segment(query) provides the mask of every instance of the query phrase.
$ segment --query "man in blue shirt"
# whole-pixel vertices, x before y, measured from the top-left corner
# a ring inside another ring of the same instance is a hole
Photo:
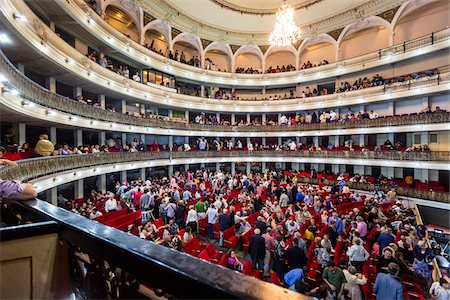
[[[303,199],[303,194],[301,190],[298,190],[297,194],[296,195],[296,202],[301,202]]]
[[[398,265],[394,263],[390,263],[388,266],[388,274],[382,273],[378,273],[374,286],[374,291],[377,300],[383,300],[387,299],[394,300],[404,300],[403,287],[401,281],[397,277],[400,269]]]
[[[304,276],[303,270],[300,268],[296,268],[289,271],[289,272],[284,275],[284,281],[287,287],[292,290],[295,290],[295,284],[298,280],[302,280]]]
[[[393,233],[392,235],[392,230],[391,228],[387,228],[387,229],[385,232],[381,233],[378,239],[379,248],[381,253],[385,247],[389,246],[389,244],[394,243],[395,239]]]
[[[333,212],[332,216],[328,219],[328,225],[331,226],[331,224],[330,224],[332,220],[335,220],[337,233],[340,235],[342,235],[344,231],[344,228],[342,219],[339,217],[337,212]]]

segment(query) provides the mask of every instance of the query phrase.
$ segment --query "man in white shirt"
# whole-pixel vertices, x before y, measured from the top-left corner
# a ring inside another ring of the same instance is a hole
[[[330,120],[331,121],[335,121],[337,120],[337,116],[336,111],[335,113],[332,109],[329,114]]]
[[[364,263],[370,256],[370,255],[366,249],[361,245],[361,239],[357,238],[358,239],[354,239],[353,244],[347,251],[347,253],[351,265],[356,267],[356,269],[360,272],[362,272],[362,266]]]
[[[291,143],[289,145],[291,151],[295,151],[297,150],[297,146],[295,141],[291,141]]]
[[[283,114],[280,119],[280,124],[282,125],[286,125],[288,120],[287,121],[287,117]]]
[[[377,113],[372,110],[371,110],[369,114],[369,119],[377,119],[379,116]]]
[[[185,152],[186,152],[191,150],[191,148],[186,142],[183,147]]]
[[[138,72],[136,72],[132,77],[133,80],[137,82],[140,82],[141,80],[141,79]]]
[[[106,201],[105,206],[105,211],[107,212],[116,211],[117,209],[117,200],[113,197],[111,197]]]
[[[91,220],[96,218],[103,215],[102,214],[102,213],[95,208],[92,209],[94,210],[90,213],[89,217]]]
[[[208,235],[210,239],[213,239],[214,237],[214,227],[218,217],[218,212],[215,208],[214,204],[213,204],[207,209],[206,214],[208,218]]]
[[[194,205],[190,205],[186,220],[186,225],[191,227],[192,231],[193,232],[197,232],[197,226],[198,218],[196,210],[194,209]]]

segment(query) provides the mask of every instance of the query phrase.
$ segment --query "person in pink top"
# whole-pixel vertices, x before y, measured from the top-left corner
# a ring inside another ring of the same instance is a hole
[[[357,216],[356,218],[357,224],[357,231],[359,232],[360,236],[364,241],[367,235],[367,225],[364,221],[364,220],[361,216]]]

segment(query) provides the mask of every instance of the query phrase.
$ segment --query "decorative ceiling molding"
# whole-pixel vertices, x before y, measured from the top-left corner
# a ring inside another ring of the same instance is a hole
[[[342,28],[334,30],[330,32],[328,32],[328,36],[329,35],[332,37],[337,41],[339,37],[344,29],[344,27],[342,27]]]
[[[225,30],[202,23],[181,12],[164,0],[130,0],[137,4],[153,16],[168,23],[173,27],[177,28],[175,33],[180,34],[176,31],[187,32],[197,35],[203,39],[215,41],[225,41],[233,45],[266,45],[269,37],[269,33],[246,33],[230,31]],[[342,28],[356,21],[360,21],[374,15],[378,15],[382,13],[398,7],[404,3],[408,2],[408,0],[392,0],[388,1],[382,0],[368,0],[354,9],[348,10],[317,22],[306,25],[301,27],[302,34],[302,38],[305,38],[323,33],[329,33]]]
[[[233,4],[226,0],[209,0],[218,5],[222,8],[237,12],[242,14],[255,15],[272,15],[277,12],[278,8],[268,9],[262,9],[250,8],[238,5]],[[296,10],[302,9],[306,9],[311,6],[321,2],[324,0],[305,0],[304,2],[297,4],[291,6]]]
[[[399,5],[398,7],[391,9],[380,14],[377,15],[382,18],[391,23],[396,13],[400,7]]]

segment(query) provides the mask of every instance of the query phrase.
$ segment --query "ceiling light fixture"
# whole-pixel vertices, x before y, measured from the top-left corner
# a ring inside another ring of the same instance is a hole
[[[269,39],[270,45],[279,46],[281,47],[290,45],[291,44],[295,44],[300,37],[301,31],[294,21],[294,9],[288,5],[286,0],[283,0],[281,7],[278,10],[276,14],[276,19],[274,29],[271,33]]]

